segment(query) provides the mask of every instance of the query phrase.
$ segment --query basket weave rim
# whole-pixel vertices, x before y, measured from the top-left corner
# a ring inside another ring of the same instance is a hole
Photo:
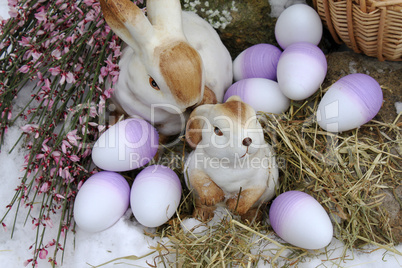
[[[383,8],[391,9],[395,10],[402,11],[402,0],[353,0],[356,4],[360,5],[360,9],[364,12],[370,12],[376,10],[374,9]]]
[[[402,0],[390,0],[386,1],[376,0],[313,0],[314,7],[318,11],[321,18],[325,23],[335,42],[340,43],[344,43],[350,48],[357,53],[363,53],[369,56],[377,57],[381,61],[387,60],[396,61],[402,61]]]

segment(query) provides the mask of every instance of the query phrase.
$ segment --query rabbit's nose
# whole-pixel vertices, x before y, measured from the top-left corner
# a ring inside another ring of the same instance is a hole
[[[248,146],[252,143],[252,139],[248,137],[244,138],[242,143],[244,146]]]

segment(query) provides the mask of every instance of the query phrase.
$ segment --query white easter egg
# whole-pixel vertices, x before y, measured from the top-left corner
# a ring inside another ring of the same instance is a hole
[[[131,189],[130,201],[132,212],[139,223],[147,227],[157,227],[167,222],[174,214],[180,202],[182,189],[180,181],[176,173],[166,166],[158,165],[153,165],[147,167],[138,174],[135,179]]]
[[[277,71],[277,65],[279,58],[281,54],[281,50],[273,45],[269,44],[257,44],[250,47],[241,52],[235,59],[233,63],[234,80],[237,81],[248,78],[264,78],[276,81]]]
[[[108,171],[102,171],[91,176],[81,187],[76,196],[74,204],[74,219],[79,228],[89,232],[97,232],[102,231],[112,226],[121,218],[128,208],[130,195],[130,187],[124,177],[117,173]]]
[[[275,198],[270,208],[269,214],[269,218],[271,225],[274,230],[282,239],[291,244],[306,249],[319,249],[325,247],[331,242],[333,235],[333,227],[329,217],[324,208],[311,196],[303,192],[297,191],[288,191]]]
[[[308,42],[313,44],[318,45],[321,39],[323,30],[322,23],[320,18],[317,12],[311,7],[305,4],[295,4],[285,9],[279,16],[275,26],[275,36],[278,43],[284,50],[290,45],[294,43],[301,42]]]
[[[92,152],[92,159],[95,165],[105,170],[112,171],[125,171],[132,170],[145,165],[154,157],[157,151],[159,142],[159,137],[155,128],[145,120],[136,118],[132,118],[118,122],[103,133],[95,143]]]
[[[289,108],[290,101],[281,91],[277,82],[268,79],[260,78],[249,78],[238,81],[228,88],[225,94],[224,99],[224,103],[231,96],[236,95],[240,97],[242,101],[248,104],[253,107],[255,111],[262,111],[262,112],[279,114],[285,111]]]
[[[317,123],[324,129],[331,132],[340,132],[350,130],[358,127],[370,121],[379,111],[383,102],[383,95],[382,90],[379,84],[375,79],[368,75],[359,73],[354,74],[350,74],[340,79],[330,87],[323,97],[318,106],[317,113]]]
[[[283,51],[279,60],[277,70],[277,78],[279,86],[284,95],[293,100],[302,100],[307,98],[314,94],[320,87],[325,78],[327,71],[327,62],[324,53],[315,45],[304,42],[296,43],[291,45]]]

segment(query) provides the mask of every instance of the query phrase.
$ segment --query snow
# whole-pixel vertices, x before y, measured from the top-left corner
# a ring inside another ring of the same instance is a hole
[[[4,20],[5,19],[9,18],[8,11],[8,7],[7,0],[1,0],[0,3],[0,18],[1,16]]]
[[[84,268],[103,264],[115,259],[117,260],[101,267],[115,267],[116,264],[133,265],[137,267],[149,267],[147,262],[152,264],[157,252],[137,260],[134,256],[141,257],[153,252],[159,241],[164,244],[169,241],[165,238],[153,238],[143,233],[153,233],[156,229],[143,227],[133,218],[130,208],[123,217],[112,227],[102,232],[96,233],[87,233],[79,229],[76,234],[68,233],[62,267],[71,267]],[[389,268],[402,267],[402,256],[371,246],[366,248],[365,253],[348,251],[348,260],[341,262],[336,259],[341,256],[344,249],[342,243],[334,238],[326,250],[317,251],[303,262],[297,265],[302,268],[321,267],[371,267],[376,268],[380,267]],[[24,225],[26,210],[21,208],[17,220],[13,238],[10,238],[13,223],[15,207],[6,218],[7,231],[0,230],[0,262],[3,267],[24,267],[23,262],[32,257],[32,250],[27,249],[35,242],[36,234],[32,229],[30,220]],[[0,218],[6,211],[5,207],[10,201],[22,175],[21,169],[24,161],[25,149],[18,146],[10,153],[11,146],[16,142],[21,132],[19,127],[22,122],[17,121],[16,125],[10,128],[6,135],[4,146],[0,154],[0,180],[3,184],[0,188]],[[224,217],[225,212],[221,209],[213,220],[207,226],[195,219],[189,219],[183,220],[182,227],[187,232],[191,231],[195,235],[202,235],[209,230],[208,226],[215,224]],[[254,252],[265,251],[266,255],[270,254],[268,250],[276,246],[267,242],[260,244],[260,248],[256,248]],[[47,236],[47,241],[56,236],[57,228],[53,228]],[[50,267],[46,260],[39,260],[39,267]],[[260,262],[257,267],[271,267],[268,263]],[[270,234],[270,239],[281,240],[275,236]],[[395,248],[402,253],[402,244]],[[281,256],[286,255],[286,250]],[[53,253],[49,251],[49,257]],[[57,263],[61,263],[60,258]]]
[[[396,110],[397,114],[401,113],[402,111],[402,102],[396,102],[395,105]]]
[[[149,267],[148,263],[152,264],[158,253],[152,253],[159,242],[168,243],[167,238],[155,238],[144,234],[156,232],[153,228],[147,228],[140,225],[132,216],[130,208],[123,217],[114,225],[105,231],[97,233],[87,233],[78,229],[76,234],[68,233],[63,262],[59,267],[90,267],[106,263],[112,260],[117,259],[101,267],[116,267],[116,264],[124,264],[118,267]],[[342,242],[334,238],[326,251],[315,251],[313,257],[309,257],[303,262],[297,264],[300,268],[321,267],[377,267],[391,268],[402,267],[402,256],[371,246],[366,248],[365,253],[361,251],[347,251],[348,259],[342,262],[338,259],[344,250]],[[7,229],[0,229],[0,262],[2,267],[24,267],[24,262],[32,257],[32,249],[28,248],[34,243],[37,235],[33,229],[29,216],[25,224],[27,210],[22,208],[17,212],[19,216],[15,223],[15,230],[11,239],[12,228],[17,206],[14,206],[5,219]],[[7,131],[4,144],[0,153],[0,179],[1,183],[0,192],[0,219],[7,212],[6,207],[14,196],[14,189],[18,186],[23,175],[22,169],[27,151],[20,144],[10,152],[21,133],[20,127],[24,122],[18,121]],[[185,219],[182,225],[186,232],[190,231],[196,235],[201,235],[208,230],[207,226],[195,219]],[[24,105],[30,96],[30,89],[24,91],[24,95],[19,96],[15,108]],[[275,246],[267,242],[260,244],[260,248],[252,249],[256,252],[264,250],[266,255],[272,254],[267,250]],[[0,0],[0,16],[7,17],[7,10],[6,0]],[[57,228],[55,225],[46,236],[45,241],[56,237]],[[213,221],[207,225],[211,225],[219,221],[223,217],[224,211],[219,211]],[[50,267],[46,259],[39,261],[39,267]],[[257,267],[272,267],[268,264],[260,262]],[[402,243],[395,248],[402,253]],[[397,103],[396,107],[401,113],[401,103]],[[281,240],[270,234],[270,239]],[[138,260],[135,256],[147,256]],[[48,256],[54,256],[51,251]],[[59,257],[58,264],[62,263]],[[53,217],[54,222],[57,222],[55,217]],[[282,256],[287,253],[283,251]]]

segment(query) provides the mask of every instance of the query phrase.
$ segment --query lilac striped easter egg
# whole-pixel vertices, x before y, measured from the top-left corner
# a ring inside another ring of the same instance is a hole
[[[132,170],[143,166],[153,159],[158,149],[159,143],[159,135],[156,129],[148,122],[139,118],[130,118],[121,121],[112,126],[101,135],[95,143],[92,150],[92,159],[95,165],[105,170],[118,172]]]
[[[248,78],[264,78],[276,81],[277,73],[277,65],[279,58],[282,53],[280,49],[275,46],[270,44],[263,44],[257,44],[248,48],[239,54],[235,59],[233,63],[234,80],[237,81]]]
[[[130,197],[130,186],[124,177],[118,173],[107,171],[102,171],[91,176],[82,186],[78,192],[74,204],[74,219],[79,228],[87,232],[100,232],[114,225],[124,214],[128,208]]]
[[[289,191],[281,194],[275,198],[270,208],[269,215],[269,219],[272,227],[276,234],[284,240],[289,243],[296,246],[307,249],[319,249],[325,247],[331,242],[333,234],[333,227],[328,215],[322,206],[311,196],[303,192],[297,191]]]
[[[249,78],[238,81],[228,88],[224,96],[224,103],[230,96],[236,95],[240,97],[242,101],[248,104],[253,107],[255,111],[261,111],[267,113],[272,113],[279,114],[286,111],[290,105],[290,101],[282,92],[279,87],[277,82],[268,79],[260,78]]]
[[[318,46],[305,42],[290,44],[283,52],[279,60],[277,68],[277,78],[279,86],[285,96],[293,100],[304,100],[312,95],[319,89],[321,84],[324,80],[327,72],[327,62],[324,54]]]
[[[331,132],[340,132],[350,130],[358,127],[370,121],[379,111],[383,102],[383,95],[382,90],[379,84],[375,79],[368,75],[359,73],[350,74],[340,79],[330,87],[323,97],[318,106],[317,113],[317,123],[324,129]]]
[[[133,214],[139,223],[148,227],[157,227],[168,221],[175,213],[180,203],[182,189],[180,180],[176,173],[168,167],[161,165],[151,165],[142,170],[136,177],[131,189],[130,200],[131,207]]]

